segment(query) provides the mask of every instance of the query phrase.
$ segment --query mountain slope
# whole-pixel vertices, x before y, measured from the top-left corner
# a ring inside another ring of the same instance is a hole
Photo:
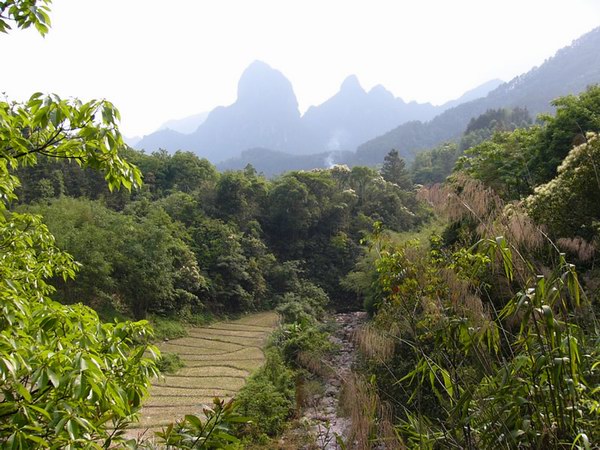
[[[238,96],[236,102],[229,106],[214,108],[195,132],[187,135],[176,134],[170,130],[162,130],[147,136],[138,143],[137,147],[152,151],[156,149],[156,142],[164,143],[163,138],[173,138],[173,142],[163,147],[172,150],[180,149],[193,151],[214,162],[218,162],[241,153],[245,149],[258,146],[264,146],[276,149],[284,148],[290,151],[297,152],[302,150],[302,127],[297,101],[290,82],[278,71],[259,61],[255,61],[243,73],[238,84]]]
[[[381,162],[389,150],[396,148],[405,159],[412,160],[416,152],[435,146],[445,141],[457,139],[466,127],[470,119],[483,113],[488,109],[503,108],[526,107],[533,116],[543,112],[552,112],[551,101],[560,96],[581,93],[588,85],[600,83],[600,28],[596,28],[559,51],[540,66],[500,86],[491,92],[486,97],[462,104],[448,110],[426,123],[412,122],[401,125],[385,134],[362,144],[357,150],[355,163],[371,165]]]
[[[361,143],[385,132],[400,124],[410,120],[429,120],[461,99],[440,106],[405,102],[379,85],[366,92],[360,85],[356,76],[352,75],[344,81],[338,93],[320,105],[311,107],[301,119],[297,101],[290,82],[278,71],[257,60],[248,67],[241,77],[238,87],[238,98],[233,105],[215,108],[193,133],[181,134],[184,119],[167,123],[167,129],[161,129],[145,137],[135,145],[136,148],[151,151],[161,148],[173,151],[180,149],[193,151],[215,163],[239,157],[244,150],[252,148],[266,148],[295,155],[303,155],[321,152],[353,150]],[[493,85],[489,83],[471,91],[460,98],[469,98],[477,93],[486,94]],[[242,168],[246,164],[241,160]]]
[[[159,127],[159,130],[165,129],[169,129],[180,133],[187,134],[193,133],[206,119],[210,113],[206,112],[196,114],[179,119],[169,120]]]
[[[306,127],[317,139],[319,149],[326,151],[352,149],[365,140],[378,135],[401,123],[414,119],[427,120],[440,112],[439,108],[429,104],[405,103],[401,98],[396,98],[380,84],[367,93],[360,85],[356,76],[352,75],[343,82],[338,93],[320,105],[309,108],[302,119]]]
[[[460,97],[458,99],[449,101],[443,105],[445,111],[446,110],[455,107],[463,103],[465,103],[481,98],[485,97],[491,92],[497,88],[505,82],[499,79],[493,79],[482,84],[466,92]],[[416,120],[421,120],[423,119],[416,118]]]

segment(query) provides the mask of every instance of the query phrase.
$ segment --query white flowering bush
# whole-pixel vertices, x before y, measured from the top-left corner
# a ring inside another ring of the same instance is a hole
[[[557,169],[557,176],[548,183],[538,186],[533,194],[525,199],[525,204],[531,216],[539,223],[545,224],[554,237],[577,236],[592,240],[598,237],[598,222],[600,222],[600,136],[596,133],[587,133],[586,142],[572,149]]]

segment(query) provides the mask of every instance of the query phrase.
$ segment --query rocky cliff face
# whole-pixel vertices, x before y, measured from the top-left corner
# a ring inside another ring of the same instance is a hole
[[[251,64],[243,73],[238,84],[238,96],[235,103],[227,107],[219,107],[211,112],[205,122],[189,139],[190,148],[213,161],[220,161],[239,154],[246,149],[259,146],[275,149],[287,149],[296,153],[302,149],[302,127],[297,100],[290,82],[278,71],[259,61]]]
[[[292,152],[301,152],[308,141],[300,118],[297,100],[290,83],[282,73],[257,60],[247,68],[242,75],[238,84],[238,94],[236,102],[229,106],[215,108],[195,132],[187,135],[171,132],[167,135],[164,131],[155,133],[142,139],[136,147],[152,151],[156,149],[158,144],[172,151],[179,149],[193,151],[215,163],[240,154],[244,150],[254,147],[264,147],[274,149],[285,149]],[[165,142],[170,138],[176,147]]]
[[[298,109],[298,103],[291,84],[282,73],[259,61],[254,61],[243,73],[238,84],[238,93],[236,102],[228,106],[215,108],[193,133],[185,134],[170,130],[160,130],[144,138],[134,146],[150,152],[162,148],[170,151],[189,150],[216,163],[240,156],[245,149],[264,148],[295,155],[305,155],[336,151],[353,151],[359,144],[380,135],[404,122],[418,120],[429,120],[444,110],[447,106],[434,106],[430,104],[407,103],[379,85],[366,92],[354,75],[347,77],[336,94],[319,106],[312,106],[302,118]]]

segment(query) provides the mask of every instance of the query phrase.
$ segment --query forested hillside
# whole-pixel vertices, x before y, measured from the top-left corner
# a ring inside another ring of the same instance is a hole
[[[491,92],[486,97],[464,103],[448,110],[427,122],[411,121],[359,146],[356,151],[355,163],[370,165],[382,158],[390,148],[396,148],[407,161],[412,161],[419,152],[450,140],[456,140],[467,126],[470,120],[489,109],[506,108],[527,108],[534,119],[541,113],[553,112],[552,100],[561,96],[580,93],[589,86],[600,82],[600,67],[596,49],[600,44],[600,27],[575,40],[571,45],[560,50],[540,66],[501,85]]]
[[[22,169],[19,174],[22,184],[16,193],[29,206],[16,209],[42,214],[59,245],[83,265],[76,281],[58,284],[60,297],[70,302],[84,298],[93,305],[99,302],[108,308],[119,306],[123,314],[143,318],[149,313],[184,315],[188,312],[236,313],[274,307],[286,288],[285,280],[307,277],[324,289],[341,308],[350,307],[347,295],[339,286],[339,279],[357,262],[359,241],[377,220],[392,230],[405,230],[420,224],[427,215],[417,202],[410,182],[402,181],[407,175],[404,168],[383,177],[376,171],[366,168],[337,166],[332,169],[307,172],[291,172],[273,181],[266,180],[249,166],[243,171],[218,173],[210,163],[190,153],[178,152],[171,156],[164,152],[147,155],[132,150],[125,156],[140,168],[145,182],[143,189],[131,192],[110,192],[99,174],[62,161],[41,159],[34,168]]]

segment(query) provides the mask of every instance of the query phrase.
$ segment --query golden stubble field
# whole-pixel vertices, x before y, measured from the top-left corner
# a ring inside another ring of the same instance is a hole
[[[133,425],[130,430],[137,435],[143,434],[147,437],[168,424],[188,414],[202,414],[202,405],[210,405],[215,396],[228,399],[234,396],[244,384],[247,377],[264,363],[263,347],[267,338],[277,325],[279,319],[276,313],[267,312],[248,315],[240,319],[233,321],[215,323],[205,327],[190,328],[188,336],[162,343],[158,346],[162,352],[177,353],[183,360],[186,365],[175,374],[167,375],[153,381],[149,397],[141,411],[140,422]]]

